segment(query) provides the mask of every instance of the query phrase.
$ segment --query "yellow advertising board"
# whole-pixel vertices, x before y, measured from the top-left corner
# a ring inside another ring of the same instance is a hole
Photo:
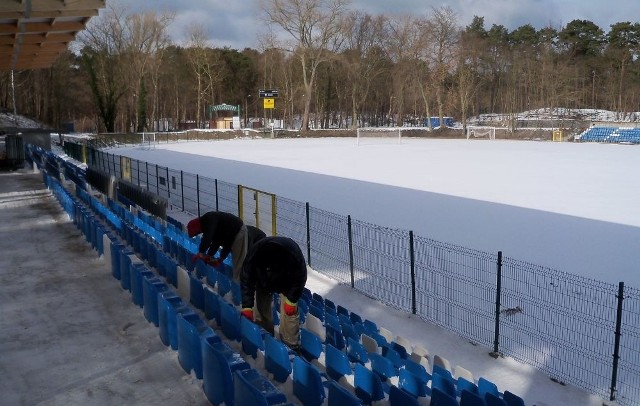
[[[266,109],[274,109],[275,107],[275,99],[273,98],[264,98],[263,101],[263,108]]]

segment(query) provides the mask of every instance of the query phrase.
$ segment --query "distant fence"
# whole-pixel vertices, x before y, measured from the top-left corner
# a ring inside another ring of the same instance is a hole
[[[638,405],[640,401],[640,290],[590,279],[506,257],[500,253],[488,253],[416,236],[412,231],[382,227],[312,207],[309,203],[276,197],[277,234],[291,237],[302,247],[309,265],[315,270],[353,288],[394,308],[415,314],[425,320],[456,333],[472,342],[488,348],[493,356],[508,356],[539,369],[560,383],[570,383],[606,399],[617,400],[620,405]],[[67,154],[89,165],[164,198],[173,206],[195,215],[215,210],[239,214],[240,186],[75,144],[64,143]]]

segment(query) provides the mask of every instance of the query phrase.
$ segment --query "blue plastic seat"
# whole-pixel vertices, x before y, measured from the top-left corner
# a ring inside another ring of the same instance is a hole
[[[330,344],[334,346],[340,350],[342,350],[346,347],[346,343],[340,329],[336,329],[330,325],[326,325],[326,329],[325,344]]]
[[[384,346],[383,348],[382,346],[382,355],[393,363],[394,367],[394,368],[398,369],[404,366],[405,362],[405,361],[398,352],[392,349],[388,346]]]
[[[427,372],[425,367],[421,364],[410,359],[406,359],[404,363],[404,369],[416,376],[426,385],[431,379],[431,375]]]
[[[234,305],[239,306],[241,305],[242,296],[240,284],[238,282],[231,280],[232,301]]]
[[[370,353],[369,356],[371,363],[371,370],[376,373],[380,377],[382,382],[386,381],[390,378],[398,375],[397,371],[390,360],[380,354]]]
[[[192,309],[182,301],[183,300],[173,292],[169,290],[160,294],[158,298],[159,301],[158,306],[159,332],[161,340],[164,344],[169,346],[174,350],[178,350],[177,323],[177,314],[182,313],[194,313]]]
[[[501,394],[498,389],[496,384],[489,380],[483,377],[480,377],[477,384],[478,388],[479,396],[484,397],[486,393],[490,393],[501,399]]]
[[[369,361],[369,357],[367,352],[364,346],[360,342],[353,339],[350,336],[347,340],[347,355],[350,361],[355,363],[359,363],[363,365]]]
[[[313,315],[323,322],[324,322],[325,316],[324,308],[321,308],[312,303],[309,306],[309,313]]]
[[[357,323],[363,323],[363,321],[360,315],[354,312],[351,312],[349,316],[351,321],[354,325]]]
[[[516,395],[511,392],[507,390],[506,390],[503,395],[503,399],[504,399],[508,406],[525,406],[525,402],[524,401],[520,396]]]
[[[190,274],[190,302],[195,307],[200,310],[204,310],[204,285],[194,274]]]
[[[425,397],[430,394],[430,390],[427,385],[422,379],[405,369],[400,369],[399,374],[398,387],[416,397]]]
[[[378,327],[376,323],[368,319],[365,319],[363,323],[365,330],[369,333],[378,333],[379,331]]]
[[[324,350],[322,342],[319,337],[310,331],[305,328],[300,328],[300,353],[306,360],[310,362],[316,359],[318,359]]]
[[[312,295],[312,299],[317,301],[323,304],[324,307],[324,300],[322,296],[320,294],[313,292]]]
[[[501,398],[497,395],[491,392],[487,392],[485,393],[484,394],[484,398],[486,405],[487,406],[507,406],[507,405],[506,401]]]
[[[358,406],[362,405],[362,401],[357,397],[337,383],[333,381],[329,381],[327,384],[328,388],[328,406]]]
[[[338,315],[344,315],[348,318],[350,314],[349,310],[344,307],[340,305],[337,305],[336,310]]]
[[[325,312],[325,318],[324,322],[325,326],[328,325],[339,331],[341,331],[341,324],[339,319],[336,315],[328,313]]]
[[[256,324],[244,317],[241,317],[240,321],[241,339],[241,343],[243,352],[251,356],[255,359],[257,356],[258,351],[265,351],[264,338],[266,331]]]
[[[417,398],[401,389],[395,386],[391,386],[389,392],[389,406],[418,406],[419,404]]]
[[[264,336],[265,356],[265,369],[274,375],[274,379],[279,382],[284,383],[292,372],[292,367],[289,355],[289,349],[285,344],[271,336],[269,333]]]
[[[448,378],[439,374],[440,373],[434,373],[432,376],[432,389],[436,388],[455,399],[456,397],[456,390],[454,382]]]
[[[204,337],[212,341],[220,341],[220,338],[213,331],[197,314],[191,312],[178,314],[177,323],[178,349],[178,360],[185,372],[189,373],[193,370],[197,379],[202,379],[202,350],[201,343]]]
[[[351,365],[346,354],[330,344],[325,345],[325,362],[327,375],[333,380],[338,381],[344,376],[352,375],[353,373]]]
[[[349,322],[347,323],[341,323],[341,327],[342,333],[345,339],[350,338],[351,338],[356,341],[360,341],[360,337],[357,333],[353,325]]]
[[[326,396],[324,387],[321,375],[318,369],[299,356],[293,358],[293,394],[306,406],[318,406],[322,405]]]
[[[449,395],[438,388],[433,388],[432,386],[431,401],[430,406],[459,406],[457,399],[454,397]]]
[[[233,373],[238,370],[250,369],[250,365],[237,353],[226,344],[208,337],[203,340],[202,346],[203,370],[203,390],[208,400],[214,405],[219,405],[224,402],[227,405],[233,405],[235,396],[234,392],[234,377]]]
[[[240,322],[241,315],[239,310],[220,296],[218,296],[220,311],[220,325],[223,332],[226,337],[231,340],[241,341]]]
[[[370,404],[374,401],[378,401],[385,398],[385,394],[382,383],[378,375],[364,366],[358,363],[354,364],[354,384],[356,396],[362,400],[366,404]]]
[[[158,309],[158,294],[169,289],[168,286],[157,277],[152,277],[143,279],[143,299],[144,303],[143,310],[146,319],[157,327],[159,326]]]
[[[455,384],[455,380],[452,375],[450,371],[444,368],[439,365],[434,363],[432,367],[432,374],[438,374],[442,376],[447,378]]]
[[[218,273],[217,282],[218,290],[218,294],[222,297],[224,297],[227,293],[231,291],[232,288],[231,279],[228,277],[223,273]]]
[[[219,296],[208,286],[204,288],[204,310],[205,316],[207,320],[215,320],[217,325],[220,326],[220,307]]]
[[[460,396],[460,406],[486,406],[485,401],[477,394],[465,389],[461,391]]]
[[[459,377],[457,380],[456,384],[456,388],[458,396],[461,396],[461,392],[466,390],[474,394],[478,395],[479,393],[477,385],[473,382],[470,381],[463,377]]]
[[[259,371],[252,369],[238,370],[234,372],[234,406],[261,406],[280,405],[287,402],[285,394],[280,391],[266,378],[260,375]]]

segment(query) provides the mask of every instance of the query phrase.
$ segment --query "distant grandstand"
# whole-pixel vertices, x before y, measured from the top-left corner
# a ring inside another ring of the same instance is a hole
[[[640,128],[622,127],[591,127],[576,137],[576,142],[589,142],[610,143],[633,144],[640,144]]]

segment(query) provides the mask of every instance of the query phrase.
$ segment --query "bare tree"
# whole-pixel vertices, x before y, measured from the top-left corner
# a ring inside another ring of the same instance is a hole
[[[342,24],[341,19],[349,0],[264,0],[263,9],[266,14],[268,23],[278,26],[292,37],[295,54],[300,62],[304,87],[304,110],[301,127],[304,131],[309,129],[309,117],[314,85],[319,66],[327,61],[331,55],[340,49],[342,37]]]
[[[427,40],[425,44],[425,55],[430,62],[431,75],[435,88],[436,100],[440,121],[440,125],[444,126],[444,113],[446,86],[446,78],[453,73],[455,69],[456,56],[460,31],[458,27],[455,12],[450,8],[445,6],[440,8],[432,8],[432,12],[424,27]]]
[[[342,53],[339,61],[345,69],[347,88],[350,94],[351,122],[351,128],[358,127],[359,117],[369,94],[371,86],[375,79],[384,73],[387,67],[386,63],[389,59],[384,51],[384,41],[386,30],[386,18],[382,16],[375,17],[357,12],[353,12],[347,18],[344,25],[345,33],[345,45],[347,49]]]
[[[196,122],[199,127],[206,118],[200,116],[204,109],[204,100],[208,100],[210,103],[214,103],[214,89],[216,84],[219,79],[218,73],[215,68],[215,63],[211,57],[211,50],[208,45],[205,31],[203,25],[193,25],[189,30],[189,48],[187,54],[188,60],[193,70],[196,80]]]

